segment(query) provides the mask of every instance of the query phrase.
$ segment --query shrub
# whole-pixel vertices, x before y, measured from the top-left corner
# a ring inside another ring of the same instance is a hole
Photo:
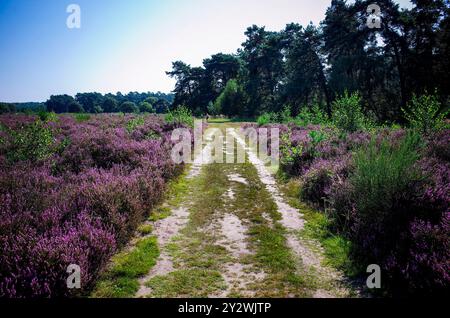
[[[405,117],[409,123],[410,126],[418,130],[422,133],[428,135],[433,131],[438,130],[444,127],[445,123],[445,119],[450,110],[441,111],[441,104],[438,99],[437,92],[433,95],[424,94],[418,97],[414,95],[411,101],[407,110],[402,109]]]
[[[361,97],[358,93],[354,93],[350,95],[346,91],[343,96],[339,97],[336,101],[333,102],[333,113],[332,118],[335,125],[339,128],[345,131],[350,132],[354,132],[362,129],[366,126],[367,120],[362,112],[361,101]]]
[[[370,144],[368,148],[359,150],[354,157],[355,165],[355,170],[350,180],[354,193],[353,197],[356,214],[353,218],[352,235],[356,243],[357,255],[369,261],[375,261],[386,260],[387,255],[393,250],[400,233],[407,228],[412,200],[415,195],[414,190],[419,182],[423,180],[420,172],[415,165],[419,158],[418,148],[420,144],[420,137],[413,133],[408,133],[397,145],[393,145],[384,140],[379,144],[374,140]]]
[[[165,120],[169,123],[179,124],[188,126],[189,127],[193,127],[194,125],[194,119],[192,115],[192,112],[185,106],[180,106],[174,110],[169,112],[165,117]]]
[[[5,115],[0,117],[0,137],[6,140],[0,147],[0,297],[55,297],[82,296],[89,292],[100,272],[104,269],[112,254],[125,244],[134,233],[140,223],[147,218],[150,211],[161,198],[167,181],[181,172],[182,166],[174,164],[170,159],[172,143],[170,139],[171,125],[166,124],[163,119],[155,116],[143,116],[144,122],[128,134],[125,127],[133,116],[98,115],[80,123],[71,116],[61,116],[57,122],[46,123],[29,116],[15,116]],[[69,290],[66,285],[67,269],[68,264],[78,264],[82,270],[82,290]],[[158,133],[159,140],[148,140],[146,136],[151,132]],[[11,165],[3,157],[11,157],[20,161]]]
[[[143,126],[145,123],[144,117],[140,116],[138,116],[128,121],[128,122],[126,126],[128,133],[132,133],[134,130],[140,126]]]
[[[406,265],[397,270],[407,277],[407,285],[408,289],[411,293],[424,292],[430,294],[444,292],[450,285],[450,225],[450,213],[445,213],[440,222],[436,224],[418,219],[415,219],[411,224],[409,232],[411,243],[408,260]]]
[[[24,161],[28,160],[33,161],[43,160],[51,156],[54,150],[55,138],[54,138],[52,129],[42,122],[40,120],[25,126],[20,130],[10,130],[10,145],[7,153],[7,157],[11,162]]]
[[[333,178],[333,170],[325,165],[324,166],[318,167],[314,169],[310,169],[308,173],[303,177],[303,183],[301,191],[301,197],[305,200],[323,206],[324,201],[329,195],[329,190],[332,184]]]
[[[257,120],[257,124],[260,126],[268,125],[268,124],[272,122],[272,115],[269,113],[265,113],[261,115],[260,115]]]
[[[49,112],[41,110],[41,111],[38,112],[38,117],[39,117],[41,121],[45,122],[56,121],[58,118],[57,114],[54,112]]]
[[[293,119],[291,116],[291,107],[287,105],[282,109],[278,115],[278,120],[280,123],[287,124],[293,121]]]
[[[75,120],[80,123],[82,122],[89,121],[91,119],[91,115],[89,114],[83,113],[79,113],[74,115]]]
[[[326,113],[320,108],[319,104],[315,103],[311,108],[307,107],[303,107],[300,112],[298,116],[295,119],[295,123],[300,126],[304,126],[305,127],[311,124],[313,125],[326,124],[327,124],[328,120]]]

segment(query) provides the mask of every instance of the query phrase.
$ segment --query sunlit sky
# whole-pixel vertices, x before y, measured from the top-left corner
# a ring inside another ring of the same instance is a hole
[[[326,9],[332,0],[70,0],[0,0],[0,101],[11,102],[45,101],[51,94],[66,94],[73,95],[79,92],[97,91],[103,93],[137,91],[141,92],[154,91],[171,92],[175,82],[164,73],[170,70],[172,61],[181,60],[194,66],[201,65],[203,59],[218,52],[235,53],[245,38],[244,33],[247,27],[253,24],[264,26],[269,30],[282,30],[287,23],[294,22],[306,25],[311,21],[316,24],[323,20]],[[73,2],[81,7],[81,29],[69,29],[66,25],[67,14],[66,9]],[[398,0],[402,8],[411,6],[409,0]]]

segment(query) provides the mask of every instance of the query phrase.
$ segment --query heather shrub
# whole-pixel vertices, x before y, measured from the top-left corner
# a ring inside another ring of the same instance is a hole
[[[404,115],[411,127],[417,129],[423,134],[427,135],[433,131],[443,128],[445,124],[445,119],[450,110],[441,111],[441,104],[438,99],[437,93],[433,94],[434,95],[425,94],[418,97],[414,95],[407,109],[403,109]]]
[[[306,200],[313,203],[323,206],[324,201],[327,197],[333,180],[333,172],[331,168],[324,164],[323,166],[312,169],[309,170],[307,174],[303,178],[303,182],[301,190],[301,195],[302,199]]]
[[[80,121],[73,117],[64,115],[54,122],[42,122],[34,117],[5,115],[0,117],[1,126],[0,137],[5,140],[0,146],[0,256],[0,297],[59,297],[83,295],[88,292],[114,252],[126,243],[162,196],[167,181],[181,172],[183,167],[172,162],[170,158],[172,125],[155,116],[142,117],[131,133],[126,130],[127,124],[137,117],[129,115],[125,116],[99,115]],[[78,264],[82,270],[82,290],[70,290],[66,288],[67,268],[71,264]],[[158,138],[148,138],[157,134]]]
[[[411,245],[406,265],[401,268],[397,269],[406,279],[408,290],[412,293],[416,293],[420,291],[428,294],[445,292],[450,286],[450,214],[448,211],[438,223],[434,224],[428,221],[416,219],[411,223],[409,231]],[[389,263],[395,267],[396,261]]]
[[[352,268],[363,273],[368,264],[379,264],[384,271],[383,290],[391,295],[402,296],[409,294],[438,294],[450,287],[449,269],[449,250],[450,163],[449,159],[450,139],[449,130],[437,130],[423,137],[414,130],[379,128],[370,132],[361,130],[352,132],[328,127],[300,126],[292,124],[285,125],[280,144],[281,166],[284,172],[301,180],[300,198],[323,210],[327,220],[326,229],[350,241]]]
[[[444,130],[435,132],[430,135],[428,139],[428,147],[427,151],[430,156],[434,156],[444,161],[450,162],[450,129],[446,129]]]

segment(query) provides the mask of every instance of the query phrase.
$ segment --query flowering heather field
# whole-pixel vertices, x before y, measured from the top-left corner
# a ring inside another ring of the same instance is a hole
[[[380,264],[393,295],[442,293],[450,288],[450,130],[443,130],[424,138],[402,129],[379,128],[371,132],[345,133],[334,128],[311,125],[307,127],[277,124],[281,135],[281,165],[285,174],[300,179],[301,187],[300,193],[301,199],[326,212],[330,220],[331,231],[347,238],[351,243],[351,254],[357,264]]]
[[[167,181],[181,172],[183,167],[172,163],[170,156],[171,145],[170,132],[174,127],[157,116],[138,117],[134,116],[104,115],[93,116],[81,115],[73,116],[65,115],[43,121],[34,116],[18,115],[2,115],[0,121],[0,297],[57,297],[74,296],[66,285],[68,264],[78,264],[82,270],[83,293],[89,290],[112,254],[127,242],[139,224],[161,198]]]

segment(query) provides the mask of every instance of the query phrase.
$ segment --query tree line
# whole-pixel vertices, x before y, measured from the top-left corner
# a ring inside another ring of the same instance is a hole
[[[317,105],[331,117],[333,101],[344,93],[360,92],[364,105],[364,111],[379,121],[403,121],[403,110],[416,94],[437,94],[443,106],[448,105],[450,66],[449,62],[450,26],[450,5],[448,0],[412,0],[413,8],[401,9],[393,0],[380,0],[376,2],[381,9],[381,29],[369,28],[367,24],[367,8],[374,0],[357,0],[353,3],[348,3],[344,0],[333,0],[326,12],[325,19],[317,26],[310,24],[305,27],[295,23],[288,24],[284,29],[278,32],[269,31],[264,27],[254,25],[245,30],[246,40],[235,54],[217,54],[205,59],[201,67],[192,67],[181,61],[176,61],[168,75],[176,79],[174,106],[184,105],[198,115],[208,113],[252,117],[268,112],[279,112],[288,106],[295,117],[303,108]]]
[[[0,103],[0,113],[14,112],[19,111],[39,111],[43,110],[58,113],[113,113],[117,112],[130,113],[146,112],[147,113],[165,113],[173,102],[174,94],[167,94],[159,92],[155,93],[149,92],[145,93],[131,92],[125,95],[119,92],[115,94],[107,94],[103,95],[97,92],[79,93],[73,97],[69,95],[53,95],[44,103],[21,103],[17,104],[9,103]]]

